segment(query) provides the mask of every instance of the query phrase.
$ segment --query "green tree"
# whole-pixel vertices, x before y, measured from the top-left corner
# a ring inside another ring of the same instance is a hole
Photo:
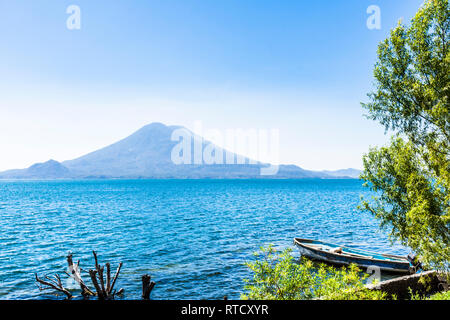
[[[381,148],[373,148],[363,157],[364,169],[360,177],[366,181],[365,185],[378,194],[370,201],[364,200],[361,207],[375,215],[381,221],[381,225],[389,229],[391,237],[412,248],[426,266],[445,270],[449,270],[450,250],[450,144],[450,116],[449,107],[450,79],[450,56],[449,52],[450,12],[448,0],[427,0],[412,20],[410,26],[406,26],[399,22],[398,26],[391,31],[389,37],[378,46],[378,58],[374,69],[375,91],[369,94],[370,102],[361,104],[368,111],[367,118],[381,122],[386,131],[392,131],[393,136],[389,145]]]
[[[257,258],[254,262],[246,264],[254,273],[252,280],[246,280],[247,285],[245,287],[246,293],[241,296],[242,299],[261,300],[304,300],[315,299],[338,300],[372,300],[385,299],[387,295],[379,291],[370,290],[365,287],[364,280],[369,276],[366,274],[362,274],[355,264],[345,268],[337,269],[323,264],[315,265],[311,260],[303,259],[299,262],[295,261],[289,249],[282,252],[278,252],[271,246],[267,248],[262,248],[260,253],[254,253]]]

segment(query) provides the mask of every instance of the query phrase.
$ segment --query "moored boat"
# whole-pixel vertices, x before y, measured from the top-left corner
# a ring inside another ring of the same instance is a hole
[[[294,238],[294,243],[299,249],[301,255],[310,259],[337,265],[344,265],[355,264],[362,268],[377,267],[382,271],[407,274],[414,273],[414,269],[408,258],[400,256],[388,254],[384,254],[346,247],[321,241],[308,239]]]

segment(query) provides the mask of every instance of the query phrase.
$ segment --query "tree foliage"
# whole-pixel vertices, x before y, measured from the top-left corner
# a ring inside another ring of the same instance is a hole
[[[311,260],[303,259],[299,262],[295,261],[289,249],[282,252],[278,252],[271,246],[267,248],[261,248],[261,253],[255,253],[257,259],[253,262],[246,264],[254,273],[253,279],[246,280],[247,284],[245,287],[247,293],[242,295],[242,299],[261,300],[305,300],[314,299],[337,300],[372,300],[385,299],[387,295],[378,291],[372,291],[366,288],[364,282],[368,275],[360,272],[356,265],[352,265],[346,268],[337,269],[323,264],[315,265]]]
[[[370,201],[363,201],[362,208],[371,212],[381,220],[381,224],[390,229],[392,238],[400,241],[414,250],[425,265],[444,270],[449,270],[450,252],[450,116],[449,107],[450,79],[450,55],[449,51],[450,11],[448,0],[427,0],[412,20],[410,26],[406,26],[399,22],[398,26],[392,30],[389,37],[379,45],[377,62],[374,69],[375,91],[369,94],[370,102],[361,104],[368,112],[368,118],[378,121],[388,130],[392,130],[394,134],[389,145],[381,148],[372,148],[364,157],[364,170],[361,176],[366,182],[366,186],[378,194]]]

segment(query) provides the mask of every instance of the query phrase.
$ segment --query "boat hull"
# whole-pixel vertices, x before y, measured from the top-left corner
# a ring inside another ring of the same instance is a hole
[[[295,239],[294,243],[298,248],[301,255],[313,260],[332,264],[341,266],[346,265],[355,264],[364,269],[373,268],[378,268],[382,271],[392,273],[411,274],[410,263],[405,258],[405,261],[394,261],[388,260],[384,261],[375,259],[359,257],[350,256],[343,254],[339,254],[311,248]]]

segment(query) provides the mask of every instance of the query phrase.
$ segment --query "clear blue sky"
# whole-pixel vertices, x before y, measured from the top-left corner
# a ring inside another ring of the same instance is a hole
[[[138,1],[46,0],[20,1],[0,0],[0,170],[23,167],[52,158],[61,161],[73,158],[102,147],[128,135],[147,123],[156,122],[193,128],[194,122],[200,120],[205,128],[278,128],[280,132],[280,163],[293,163],[308,169],[361,168],[361,156],[369,147],[385,143],[384,130],[377,124],[364,119],[360,105],[370,90],[377,45],[401,17],[407,23],[423,1],[416,0],[326,0],[310,1],[220,0]],[[73,3],[81,8],[81,30],[66,29],[66,8]],[[366,26],[368,5],[378,5],[381,10],[382,30],[369,30]]]

